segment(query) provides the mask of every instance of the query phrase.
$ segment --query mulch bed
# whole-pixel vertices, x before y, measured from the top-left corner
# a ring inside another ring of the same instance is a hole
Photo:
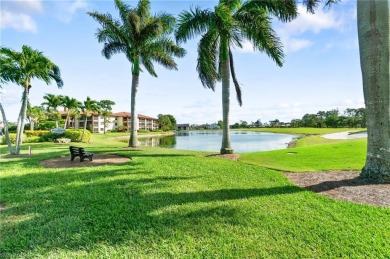
[[[50,168],[62,168],[85,167],[89,167],[105,165],[126,163],[126,162],[130,161],[130,158],[120,156],[104,154],[94,154],[93,159],[93,161],[88,161],[90,160],[86,159],[82,162],[80,162],[79,157],[75,157],[74,161],[70,161],[70,156],[62,157],[43,161],[39,164],[43,166],[43,167]]]
[[[390,184],[379,184],[371,183],[364,179],[359,178],[360,172],[352,171],[334,171],[332,172],[321,172],[299,173],[285,173],[286,176],[296,185],[311,191],[340,200],[384,207],[390,207]]]

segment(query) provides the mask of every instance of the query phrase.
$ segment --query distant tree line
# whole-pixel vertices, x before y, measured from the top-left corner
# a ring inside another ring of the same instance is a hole
[[[367,127],[366,118],[366,112],[365,108],[357,108],[359,109],[348,108],[341,114],[338,109],[333,109],[329,111],[320,111],[315,114],[306,114],[300,119],[293,119],[290,123],[290,127],[305,127],[328,128],[341,128],[345,127],[352,128],[363,128]]]

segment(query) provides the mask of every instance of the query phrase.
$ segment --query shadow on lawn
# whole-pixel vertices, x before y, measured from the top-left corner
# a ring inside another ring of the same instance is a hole
[[[323,192],[342,187],[353,186],[363,186],[368,185],[379,184],[381,183],[376,183],[366,179],[359,177],[354,177],[356,178],[331,181],[326,181],[316,184],[304,187],[306,189],[310,190],[314,192]]]
[[[183,186],[203,176],[161,176],[152,171],[145,171],[141,163],[134,163],[130,165],[95,169],[91,168],[81,172],[75,168],[50,172],[29,174],[21,176],[11,176],[2,179],[2,197],[0,202],[4,202],[5,208],[1,213],[1,218],[6,219],[8,223],[2,226],[3,241],[0,245],[0,257],[5,258],[22,256],[26,253],[38,256],[58,249],[65,250],[89,250],[101,242],[111,245],[119,244],[129,241],[146,249],[153,242],[176,235],[178,231],[195,232],[199,235],[208,235],[217,224],[242,224],[245,210],[220,202],[245,200],[256,197],[290,194],[303,191],[299,188],[290,185],[266,188],[227,189],[187,192],[174,192],[175,186]],[[24,220],[11,221],[19,217]]]

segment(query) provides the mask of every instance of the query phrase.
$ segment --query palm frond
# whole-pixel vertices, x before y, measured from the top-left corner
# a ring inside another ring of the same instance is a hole
[[[119,53],[126,53],[126,47],[122,42],[114,41],[110,41],[105,43],[103,48],[101,52],[104,57],[108,59],[109,59],[113,56],[112,55]]]
[[[271,26],[271,19],[267,16],[267,12],[263,10],[259,12],[252,11],[246,12],[242,12],[235,17],[239,22],[239,27],[240,25],[242,36],[252,42],[255,50],[263,51],[264,52],[275,61],[278,66],[282,66],[284,57],[283,48],[281,41],[274,31]]]
[[[265,10],[276,17],[283,22],[287,22],[293,20],[298,16],[296,0],[251,0],[244,3],[242,7],[237,11],[237,15],[241,12],[250,12],[254,10]],[[320,0],[303,0],[310,2],[316,2]],[[307,7],[311,6],[311,4]]]
[[[157,75],[154,69],[154,67],[153,63],[152,63],[150,58],[146,57],[145,58],[142,54],[141,56],[141,60],[140,61],[145,68],[148,72],[148,73],[154,77],[157,77]]]
[[[233,11],[240,8],[242,4],[242,0],[220,0],[219,3],[225,5],[232,11]]]
[[[150,1],[148,0],[140,0],[137,6],[136,11],[139,17],[141,17],[143,23],[147,23],[149,20],[151,16],[150,15]]]
[[[146,24],[142,29],[139,34],[139,38],[138,41],[141,42],[147,43],[148,42],[151,40],[158,38],[159,36],[163,34],[163,26],[161,20],[157,19],[153,19],[150,23]]]
[[[237,100],[240,106],[242,106],[242,93],[241,88],[238,82],[235,72],[234,64],[233,55],[230,48],[229,49],[229,61],[230,69],[232,77],[233,82],[235,87]]]
[[[119,0],[115,0],[115,7],[118,9],[119,13],[120,16],[122,21],[126,20],[126,16],[129,10],[130,10],[130,6],[123,2],[124,1]]]
[[[202,37],[198,45],[198,56],[197,69],[201,82],[203,86],[212,89],[214,92],[216,82],[220,80],[220,72],[218,69],[219,59],[220,61],[219,54],[219,36],[217,30],[210,30]]]
[[[176,22],[176,21],[175,17],[170,14],[163,12],[160,13],[153,17],[156,19],[157,19],[161,20],[163,28],[163,31],[164,35],[167,35],[173,32],[175,28]]]
[[[212,19],[214,19],[214,13],[208,10],[202,10],[198,7],[189,11],[184,11],[179,14],[177,25],[177,29],[175,33],[175,37],[177,42],[186,42],[186,41],[204,33],[208,30],[211,23]]]

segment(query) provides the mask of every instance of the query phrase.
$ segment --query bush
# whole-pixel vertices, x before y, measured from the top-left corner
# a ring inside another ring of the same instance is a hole
[[[57,139],[62,138],[67,138],[71,140],[71,142],[81,142],[81,139],[83,130],[81,129],[67,129],[66,132],[58,134],[59,133],[53,133],[49,132],[41,136],[40,137],[40,142],[51,142]],[[84,141],[82,142],[89,142],[91,137],[91,132],[87,130],[86,129],[84,136]]]
[[[25,130],[24,132],[27,136],[28,137],[36,136],[39,137],[45,134],[50,133],[50,131],[46,130]]]
[[[43,142],[53,142],[55,139],[65,137],[65,133],[58,134],[49,132],[45,134],[40,136],[40,140],[38,141]]]
[[[56,125],[55,121],[43,121],[45,122],[40,122],[39,124],[35,126],[35,129],[40,130],[49,130],[56,127]]]
[[[69,130],[66,130],[64,138],[70,138],[72,142],[81,142],[81,138],[83,130],[81,129],[73,129]],[[83,142],[89,142],[91,137],[91,132],[88,130],[86,130],[84,135],[84,139]]]
[[[40,137],[35,136],[27,137],[26,134],[23,134],[22,141],[24,143],[38,143],[40,141]],[[9,133],[10,140],[12,144],[15,144],[16,142],[16,133]],[[4,135],[1,140],[1,144],[3,145],[7,144],[5,135]]]

